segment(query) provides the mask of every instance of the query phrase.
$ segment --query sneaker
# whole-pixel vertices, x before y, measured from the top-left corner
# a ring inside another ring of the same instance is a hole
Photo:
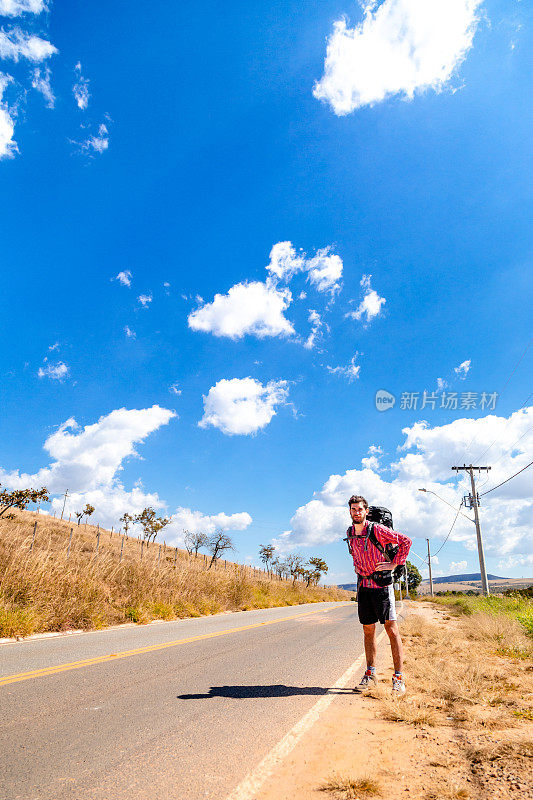
[[[362,692],[376,685],[377,685],[377,679],[374,673],[367,669],[364,674],[359,684],[354,689],[355,692]]]
[[[393,675],[392,680],[392,693],[393,697],[401,695],[405,693],[406,689],[405,684],[402,678],[399,678],[395,675]]]

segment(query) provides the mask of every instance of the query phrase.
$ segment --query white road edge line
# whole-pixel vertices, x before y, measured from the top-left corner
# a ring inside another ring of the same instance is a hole
[[[289,754],[308,730],[313,726],[320,716],[331,703],[335,696],[335,690],[341,689],[354,679],[356,672],[364,662],[364,652],[346,671],[327,692],[294,726],[274,747],[252,772],[251,771],[227,798],[227,800],[253,800],[261,787],[272,774],[276,768]],[[381,641],[387,631],[383,630],[377,638],[377,644]]]

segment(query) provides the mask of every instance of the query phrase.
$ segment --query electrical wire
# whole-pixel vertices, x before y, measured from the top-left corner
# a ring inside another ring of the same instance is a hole
[[[524,471],[532,465],[533,465],[533,461],[532,461],[521,469],[516,473],[497,485],[488,490],[479,496],[483,496],[491,492],[505,484]]]
[[[453,522],[449,532],[445,539],[440,547],[435,553],[431,554],[434,557],[438,555],[446,543],[450,536],[452,532],[457,520],[463,503],[462,504],[462,500],[460,504]]]

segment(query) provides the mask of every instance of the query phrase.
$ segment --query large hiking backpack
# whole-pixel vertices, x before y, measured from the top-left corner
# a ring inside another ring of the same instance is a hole
[[[387,508],[374,506],[369,506],[367,517],[367,521],[377,523],[393,530],[393,520],[391,512]]]

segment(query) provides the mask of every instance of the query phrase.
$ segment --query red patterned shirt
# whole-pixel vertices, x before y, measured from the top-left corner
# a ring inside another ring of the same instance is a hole
[[[380,588],[371,578],[363,576],[371,575],[375,570],[377,564],[388,560],[368,538],[369,531],[367,521],[361,533],[348,541],[349,549],[352,556],[355,571],[359,576],[359,587]],[[387,544],[399,545],[398,553],[390,564],[395,565],[405,564],[412,540],[406,536],[373,522],[374,532],[376,537],[383,547]],[[355,532],[353,524],[347,531],[347,537],[354,536]]]

